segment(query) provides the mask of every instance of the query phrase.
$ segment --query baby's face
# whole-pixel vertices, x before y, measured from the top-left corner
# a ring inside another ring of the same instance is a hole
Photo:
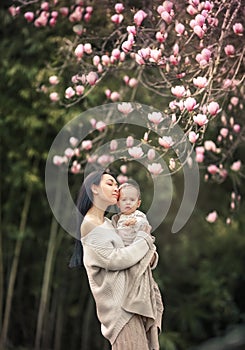
[[[137,189],[131,186],[127,186],[127,187],[120,189],[119,196],[118,205],[120,209],[121,213],[128,215],[134,212],[140,205],[141,201],[140,201]]]

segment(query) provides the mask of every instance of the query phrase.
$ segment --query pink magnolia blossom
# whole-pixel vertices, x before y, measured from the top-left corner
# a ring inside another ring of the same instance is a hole
[[[235,162],[231,165],[230,169],[231,167],[231,171],[232,170],[236,172],[240,170],[241,168],[242,163],[241,162],[240,160],[239,160]]]
[[[73,97],[74,96],[76,92],[75,91],[72,87],[68,87],[65,91],[65,98],[69,99]]]
[[[198,114],[194,116],[193,117],[194,122],[200,126],[202,126],[208,123],[208,119],[206,115],[204,114]]]
[[[225,52],[227,56],[231,56],[235,54],[235,47],[232,45],[226,45],[224,49]]]
[[[215,211],[213,211],[209,213],[206,218],[206,221],[210,222],[208,223],[213,223],[217,220],[218,216],[217,212]]]
[[[126,140],[126,146],[129,148],[133,146],[134,144],[134,138],[132,136],[128,136]]]
[[[97,55],[96,54],[93,58],[93,63],[95,66],[99,66],[98,65],[100,62],[100,57]]]
[[[28,13],[27,11],[24,15],[24,17],[27,21],[28,22],[32,22],[33,21],[35,16],[33,12],[28,11]]]
[[[172,87],[171,90],[172,94],[179,98],[184,96],[186,93],[185,87],[183,86],[174,86],[176,87]]]
[[[195,86],[199,88],[203,88],[207,86],[207,81],[206,77],[199,77],[201,76],[198,77],[193,79],[193,82]]]
[[[205,48],[201,51],[202,58],[203,57],[208,63],[211,57],[212,53],[209,49]]]
[[[88,84],[92,86],[95,85],[98,79],[98,76],[96,72],[91,72],[93,71],[89,72],[86,76],[86,80],[88,83]]]
[[[170,55],[169,60],[170,63],[175,66],[178,65],[181,59],[181,57],[180,56]]]
[[[127,32],[130,34],[136,35],[137,31],[135,26],[127,26]]]
[[[158,175],[163,172],[163,169],[160,163],[151,163],[153,164],[149,164],[147,168],[148,168],[149,172],[153,175]]]
[[[101,132],[102,131],[106,128],[106,124],[102,121],[98,121],[96,124],[95,128],[99,131]]]
[[[114,161],[114,157],[106,154],[102,155],[97,159],[97,161],[100,165],[104,166],[108,165]]]
[[[162,115],[161,112],[152,112],[154,113],[149,113],[148,115],[148,119],[156,125],[157,125],[162,121],[163,121]]]
[[[87,6],[86,8],[86,12],[90,14],[92,14],[93,10],[93,7],[91,6]]]
[[[73,22],[77,22],[81,21],[82,17],[82,12],[80,7],[76,7],[75,11],[70,14],[69,17],[69,21],[73,23]]]
[[[123,21],[124,17],[122,14],[115,14],[111,16],[111,21],[114,23],[119,24]]]
[[[116,3],[114,9],[115,7],[115,11],[118,13],[121,13],[124,9],[124,5],[121,3]]]
[[[209,104],[207,108],[209,113],[213,116],[214,116],[218,113],[220,112],[220,107],[218,103],[216,102],[213,102],[209,103]]]
[[[126,183],[128,181],[128,177],[122,174],[121,174],[117,176],[117,181],[121,184]]]
[[[56,102],[59,101],[59,94],[57,92],[54,92],[50,93],[49,97],[52,102]]]
[[[172,21],[172,17],[168,12],[164,10],[164,11],[161,12],[161,18],[168,24],[170,24]]]
[[[84,140],[83,142],[82,140],[81,148],[84,150],[90,150],[92,147],[92,141],[90,140]]]
[[[74,150],[70,148],[68,148],[64,151],[64,155],[68,158],[69,158],[69,159],[73,157],[74,153]]]
[[[138,54],[145,60],[149,59],[149,58],[151,54],[151,50],[148,46],[147,48],[143,48],[138,51]]]
[[[128,40],[122,43],[122,50],[127,53],[132,50],[133,42]]]
[[[20,13],[20,7],[10,6],[8,9],[9,12],[12,17],[14,17]]]
[[[158,142],[160,145],[167,149],[168,149],[174,144],[173,140],[171,136],[163,136],[161,139],[159,136]]]
[[[205,150],[206,149],[202,146],[199,146],[195,148],[196,153],[199,154],[204,154]]]
[[[141,158],[144,154],[144,153],[141,147],[133,147],[128,149],[128,154],[129,152],[130,156],[136,159],[137,159]]]
[[[105,92],[106,97],[109,99],[111,95],[111,90],[110,89],[106,89]]]
[[[83,44],[79,44],[76,48],[75,50],[75,54],[78,59],[81,60],[82,56],[83,58],[84,50],[84,46]]]
[[[164,34],[159,31],[158,31],[155,36],[157,41],[160,43],[163,43],[166,39],[166,33],[164,33]]]
[[[205,22],[205,17],[203,15],[199,14],[198,13],[195,17],[195,20],[198,26],[199,25],[200,27],[204,27],[203,26]]]
[[[195,25],[193,29],[194,33],[201,39],[203,38],[205,33],[203,29],[198,25]]]
[[[181,23],[177,23],[175,26],[175,30],[177,33],[177,34],[181,36],[185,31],[185,26]]]
[[[87,54],[91,54],[92,52],[92,45],[89,43],[85,43],[84,46],[84,52]]]
[[[67,7],[61,7],[59,10],[59,11],[63,17],[66,17],[69,13],[69,8]]]
[[[225,138],[228,136],[229,132],[230,131],[226,128],[221,128],[220,133],[221,136]]]
[[[123,102],[122,104],[118,104],[118,110],[122,113],[126,115],[127,115],[133,111],[133,107],[132,107],[131,103]]]
[[[147,157],[150,161],[154,159],[156,155],[155,152],[155,150],[151,148],[152,149],[149,149],[147,153]]]
[[[204,142],[204,146],[205,150],[209,151],[216,152],[217,150],[216,144],[211,140],[207,140]]]
[[[83,94],[85,89],[83,85],[77,85],[75,88],[76,94],[79,96]]]
[[[192,5],[189,5],[186,10],[190,15],[195,16],[193,15],[197,14],[198,10]]]
[[[120,94],[117,92],[115,91],[111,93],[110,99],[114,102],[119,100],[120,98]]]
[[[137,26],[140,26],[145,18],[147,17],[147,13],[146,13],[142,10],[140,10],[136,12],[134,16],[134,21]]]
[[[235,133],[239,133],[241,128],[242,127],[238,124],[234,124],[233,129]]]
[[[174,158],[170,158],[169,162],[169,166],[170,170],[174,171],[173,170],[176,168],[176,162]]]
[[[193,131],[190,131],[188,136],[189,140],[191,143],[195,143],[199,137],[199,134],[197,134]]]
[[[49,20],[49,24],[52,28],[53,27],[56,25],[57,21],[57,19],[53,17]]]
[[[44,11],[48,11],[49,9],[49,2],[45,1],[47,2],[43,2],[41,5],[41,9]]]
[[[135,59],[136,63],[140,65],[144,65],[145,63],[144,59],[138,54],[135,54]]]
[[[64,162],[64,157],[56,155],[53,157],[53,164],[59,166],[63,164]]]
[[[235,96],[233,96],[232,98],[231,96],[230,102],[233,106],[237,106],[239,102],[239,98]]]
[[[43,27],[47,25],[48,20],[48,16],[47,12],[41,12],[40,16],[36,18],[36,20],[34,22],[34,26],[37,27]]]
[[[74,137],[70,137],[69,142],[73,148],[74,147],[78,144],[78,139]]]
[[[49,77],[49,82],[51,85],[55,85],[59,84],[59,80],[57,76],[54,75]]]
[[[128,83],[128,86],[132,88],[136,87],[138,84],[138,80],[134,78],[131,78]]]
[[[103,65],[108,66],[110,63],[110,59],[108,55],[106,54],[104,55],[102,55],[101,60]]]
[[[202,153],[196,153],[196,157],[195,158],[196,162],[201,163],[204,161],[204,154]]]
[[[145,132],[143,138],[144,141],[147,142],[149,137],[149,136],[148,132]]]
[[[170,14],[171,12],[171,11],[173,8],[173,3],[171,1],[165,0],[167,1],[164,1],[162,5],[165,11],[169,12]]]
[[[119,49],[118,48],[114,48],[116,49],[113,49],[111,55],[117,59],[121,58],[120,57],[120,53],[121,53]]]
[[[162,53],[160,49],[154,49],[150,51],[150,61],[154,62],[158,62],[161,58],[162,57]]]
[[[76,174],[80,172],[81,168],[81,164],[80,164],[75,160],[72,164],[71,168],[71,172],[74,174]]]
[[[240,35],[244,34],[243,33],[244,28],[243,27],[242,23],[235,23],[233,26],[233,30],[235,34]]]
[[[219,169],[216,165],[212,164],[208,166],[207,169],[208,172],[213,175],[219,172]]]
[[[87,156],[86,158],[88,162],[89,163],[93,163],[97,161],[98,157],[98,155],[93,155],[91,156]]]
[[[127,172],[127,165],[123,164],[125,165],[121,165],[120,170],[122,174],[126,174]]]
[[[87,22],[89,22],[91,18],[91,14],[89,13],[85,13],[84,17],[84,21]]]
[[[127,86],[130,79],[129,76],[128,77],[127,75],[123,77],[123,81],[124,81]]]
[[[116,151],[118,147],[118,142],[115,140],[111,140],[110,145],[110,150],[112,151]]]
[[[189,112],[194,110],[198,105],[197,104],[197,100],[196,102],[195,98],[189,97],[184,101],[184,105],[185,107]]]

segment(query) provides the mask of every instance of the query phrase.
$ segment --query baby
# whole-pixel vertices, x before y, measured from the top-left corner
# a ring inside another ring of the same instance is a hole
[[[150,226],[145,214],[138,209],[141,204],[140,191],[139,187],[136,182],[131,181],[120,186],[119,191],[118,207],[120,208],[120,214],[113,217],[113,221],[116,225],[117,232],[121,237],[123,241],[125,246],[131,245],[136,237],[136,234],[144,224]]]
[[[117,233],[121,236],[125,246],[132,244],[136,237],[136,233],[145,225],[150,226],[145,214],[138,209],[141,204],[141,196],[139,187],[135,181],[131,180],[130,182],[122,184],[119,188],[119,193],[118,206],[121,212],[112,217],[112,223],[116,229]],[[151,298],[151,302],[154,310],[154,321],[153,321],[146,317],[145,319],[145,323],[150,349],[159,350],[158,334],[161,329],[162,314],[164,309],[159,288],[152,275],[152,270],[156,267],[158,260],[158,255],[156,255],[153,263],[147,269],[139,284],[143,288],[144,283],[150,283],[149,289],[152,291]],[[141,314],[141,307],[135,311]],[[128,295],[133,295],[134,291],[130,291]]]

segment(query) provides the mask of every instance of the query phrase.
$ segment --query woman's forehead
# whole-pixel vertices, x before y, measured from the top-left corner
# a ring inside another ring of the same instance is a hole
[[[105,181],[109,180],[116,184],[117,184],[117,182],[113,176],[109,174],[103,174],[102,179]]]

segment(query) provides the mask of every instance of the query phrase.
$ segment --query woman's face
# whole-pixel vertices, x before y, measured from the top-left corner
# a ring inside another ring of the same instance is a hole
[[[100,200],[104,202],[109,206],[117,203],[118,195],[118,185],[115,179],[111,175],[107,174],[103,174],[99,185],[95,186],[96,190],[96,193]]]

